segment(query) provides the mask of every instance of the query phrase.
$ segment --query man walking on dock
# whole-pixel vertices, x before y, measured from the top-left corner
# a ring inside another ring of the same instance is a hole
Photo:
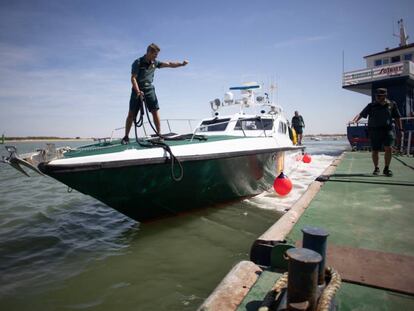
[[[378,166],[379,162],[379,151],[384,147],[385,154],[384,155],[385,166],[383,171],[384,175],[391,177],[393,174],[389,168],[392,156],[392,147],[395,137],[392,123],[394,118],[398,131],[402,131],[402,124],[400,118],[400,113],[395,102],[391,101],[387,98],[387,89],[383,88],[377,88],[375,94],[375,101],[369,104],[357,115],[354,118],[351,122],[357,123],[361,118],[368,118],[368,130],[372,151],[372,159],[374,166],[373,175],[379,175],[380,171]]]
[[[125,144],[129,143],[128,137],[132,124],[138,113],[140,107],[143,107],[142,103],[142,99],[144,99],[149,111],[152,114],[156,129],[158,134],[161,135],[161,128],[158,102],[154,87],[152,84],[154,77],[155,68],[174,68],[184,66],[188,64],[188,61],[184,60],[183,62],[161,62],[156,59],[161,49],[156,44],[152,43],[147,47],[147,51],[145,55],[135,60],[132,65],[131,74],[131,78],[132,88],[129,106],[129,112],[126,120],[125,131],[125,135],[120,143]]]
[[[295,110],[294,115],[292,118],[292,126],[294,129],[297,135],[298,141],[298,145],[302,145],[302,141],[303,129],[305,126],[305,124],[303,118],[299,113],[300,112],[296,111]]]

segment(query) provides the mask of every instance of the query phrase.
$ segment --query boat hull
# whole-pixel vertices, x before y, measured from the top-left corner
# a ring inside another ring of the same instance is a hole
[[[295,150],[286,151],[282,150],[216,158],[208,159],[180,160],[183,167],[183,179],[177,182],[172,178],[170,161],[150,164],[146,163],[126,164],[119,163],[113,166],[96,164],[88,166],[64,168],[46,164],[39,167],[43,172],[72,188],[97,199],[124,214],[138,221],[144,221],[160,217],[176,215],[192,209],[208,206],[244,197],[257,195],[271,187],[276,176],[283,168],[285,157],[291,157],[301,151]],[[177,164],[174,168],[175,174],[179,174]]]

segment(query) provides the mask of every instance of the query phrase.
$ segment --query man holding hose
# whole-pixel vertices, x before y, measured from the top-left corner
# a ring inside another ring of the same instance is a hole
[[[152,85],[155,69],[160,68],[175,68],[187,65],[188,61],[184,60],[183,62],[161,62],[156,59],[161,49],[156,44],[152,43],[147,47],[147,51],[145,55],[135,60],[132,65],[131,74],[131,79],[132,87],[129,108],[129,112],[126,120],[125,129],[125,135],[120,143],[125,144],[129,144],[129,137],[128,137],[132,124],[136,117],[140,107],[142,104],[142,96],[144,99],[149,111],[152,114],[154,123],[158,134],[161,134],[161,128],[158,102],[154,86]]]

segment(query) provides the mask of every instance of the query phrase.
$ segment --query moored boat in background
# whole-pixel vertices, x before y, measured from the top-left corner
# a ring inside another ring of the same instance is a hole
[[[409,154],[413,153],[414,139],[414,63],[414,43],[408,43],[406,33],[402,19],[398,21],[400,29],[400,42],[398,47],[392,48],[386,48],[385,50],[365,56],[366,64],[366,68],[343,73],[343,77],[342,87],[348,90],[371,96],[371,102],[375,101],[375,89],[380,88],[386,88],[388,92],[387,98],[396,102],[400,113],[402,122],[404,135],[396,135],[396,147],[400,152]],[[370,148],[367,123],[361,123],[359,124],[349,124],[347,128],[347,134],[349,142],[354,150],[361,150]]]

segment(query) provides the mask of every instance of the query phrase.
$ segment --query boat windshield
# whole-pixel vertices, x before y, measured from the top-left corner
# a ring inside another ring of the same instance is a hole
[[[239,119],[236,124],[234,130],[272,130],[273,126],[273,119],[254,118],[251,118],[247,119]]]
[[[217,119],[210,120],[206,120],[201,123],[200,130],[202,132],[222,131],[225,131],[229,123],[230,119],[231,118],[221,119],[215,118]]]

